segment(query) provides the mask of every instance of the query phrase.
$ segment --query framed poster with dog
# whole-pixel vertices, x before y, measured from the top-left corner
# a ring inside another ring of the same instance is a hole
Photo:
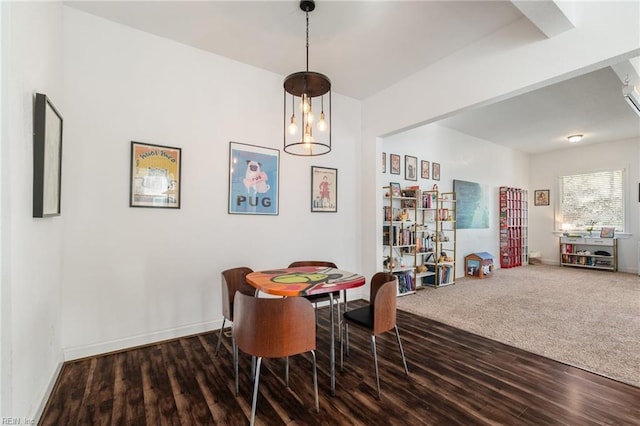
[[[279,163],[280,150],[235,142],[230,142],[229,159],[229,195],[228,214],[278,215]]]
[[[311,212],[337,212],[337,169],[313,166],[311,168]]]
[[[181,148],[177,148],[131,141],[131,148],[130,207],[175,208],[180,208],[181,194],[180,190],[181,182]]]

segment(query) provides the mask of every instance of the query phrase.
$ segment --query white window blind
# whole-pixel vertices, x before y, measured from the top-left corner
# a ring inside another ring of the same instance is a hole
[[[614,226],[617,232],[624,232],[624,170],[613,170],[565,176],[560,177],[560,205],[561,223],[571,225],[571,229],[584,230],[591,225],[594,230],[598,230],[603,226]]]

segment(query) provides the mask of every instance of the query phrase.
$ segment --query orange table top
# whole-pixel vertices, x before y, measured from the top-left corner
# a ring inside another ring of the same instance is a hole
[[[262,292],[273,295],[286,296],[304,296],[321,294],[358,287],[365,284],[365,276],[333,268],[321,266],[302,266],[291,268],[284,268],[253,272],[246,276],[247,282]]]

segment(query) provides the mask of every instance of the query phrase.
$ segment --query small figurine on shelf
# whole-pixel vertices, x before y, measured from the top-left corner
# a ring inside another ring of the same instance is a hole
[[[390,269],[394,267],[393,262],[392,264],[391,257],[389,256],[385,256],[383,263],[383,267],[386,269]]]
[[[438,262],[452,262],[453,260],[452,258],[448,256],[446,252],[442,251],[438,260]]]

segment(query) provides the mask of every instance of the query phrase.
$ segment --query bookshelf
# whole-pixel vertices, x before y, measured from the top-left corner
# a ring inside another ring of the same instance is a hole
[[[568,237],[564,236],[560,238],[560,265],[590,269],[617,271],[617,238],[611,238]]]
[[[439,287],[454,284],[456,279],[455,271],[456,255],[456,192],[441,192],[434,190],[421,192],[419,206],[417,210],[418,218],[418,228],[421,233],[420,248],[417,252],[422,256],[417,264],[427,268],[417,278],[419,285],[424,286]]]
[[[500,197],[499,201],[500,205],[500,264],[501,268],[509,268],[516,267],[528,264],[529,251],[528,250],[528,204],[527,191],[523,189],[504,186],[500,188]]]
[[[384,193],[383,204],[383,252],[384,256],[383,265],[383,271],[394,274],[398,279],[398,297],[414,293],[416,289],[415,273],[416,267],[416,235],[415,231],[416,205],[417,199],[414,192],[412,196],[406,196],[401,192],[396,194],[391,186],[386,186],[382,188]]]

